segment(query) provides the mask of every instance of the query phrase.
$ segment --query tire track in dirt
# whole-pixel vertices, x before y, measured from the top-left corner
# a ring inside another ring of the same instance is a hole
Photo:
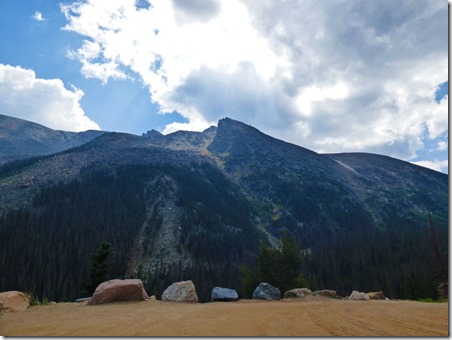
[[[242,300],[237,302],[227,303],[186,304],[181,303],[157,301],[125,302],[94,306],[88,306],[84,303],[61,303],[44,306],[34,306],[23,312],[0,314],[0,335],[7,336],[179,336],[187,335],[192,336],[448,336],[448,304],[422,303],[411,301],[355,301],[326,299],[321,301],[294,300],[270,301]]]

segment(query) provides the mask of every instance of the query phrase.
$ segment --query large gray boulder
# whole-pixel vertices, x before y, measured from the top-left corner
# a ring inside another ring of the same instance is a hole
[[[370,298],[366,293],[355,291],[353,291],[351,295],[349,297],[350,300],[365,301],[371,300],[370,299]]]
[[[312,291],[310,289],[306,288],[296,288],[285,292],[284,294],[284,298],[303,298],[306,296],[312,295]]]
[[[211,300],[214,301],[237,301],[238,299],[238,295],[236,291],[232,289],[219,287],[214,287],[211,294]]]
[[[103,304],[118,301],[137,301],[149,299],[144,287],[142,281],[138,279],[125,279],[127,280],[114,279],[101,283],[96,289],[93,295],[89,300],[87,304],[92,305]]]
[[[16,312],[25,311],[30,305],[30,296],[22,292],[18,291],[8,291],[0,293],[0,312]]]
[[[196,292],[195,286],[191,280],[183,281],[174,283],[167,288],[163,293],[161,298],[163,301],[184,302],[191,302],[195,303],[198,302],[198,298]]]
[[[254,299],[269,300],[278,300],[281,298],[281,294],[279,289],[270,285],[271,284],[265,283],[260,283],[258,287],[254,290],[252,298]]]

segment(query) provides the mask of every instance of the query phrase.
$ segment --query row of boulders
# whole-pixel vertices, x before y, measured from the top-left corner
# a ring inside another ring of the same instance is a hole
[[[304,298],[308,296],[321,296],[331,298],[336,298],[336,291],[332,290],[320,290],[313,292],[307,288],[297,288],[284,292],[284,298]],[[277,300],[281,299],[281,294],[278,288],[274,287],[267,283],[262,283],[253,291],[253,299],[273,300]]]
[[[99,285],[90,299],[89,297],[88,305],[102,304],[115,301],[136,301],[149,299],[141,280],[135,279],[129,279],[125,280],[110,280]],[[192,281],[188,280],[189,281],[176,282],[169,286],[163,293],[161,299],[162,301],[183,302],[190,302],[194,303],[198,302],[198,298],[195,287]],[[216,287],[212,290],[211,301],[238,301],[238,295],[236,291],[232,289]],[[78,299],[77,301],[83,301],[86,299]]]
[[[297,288],[285,292],[284,294],[284,298],[304,298],[308,296],[321,296],[329,298],[336,298],[336,291],[332,290],[319,290],[312,292],[310,289],[306,288]]]
[[[337,296],[335,290],[318,290],[313,292],[307,288],[297,288],[284,292],[284,298],[296,298],[300,299],[305,298],[309,296],[317,296],[329,298],[342,298]],[[281,298],[281,294],[278,288],[274,287],[267,283],[261,283],[255,290],[253,293],[253,299],[274,300],[278,300]],[[362,293],[364,292],[353,291],[351,295],[347,299],[354,300],[359,300],[363,301],[374,300],[383,300],[387,299],[384,295],[382,291],[376,292]]]
[[[110,280],[99,285],[93,295],[88,301],[88,305],[99,304],[116,301],[145,300],[149,298],[144,288],[141,280],[135,279],[127,280]],[[169,286],[163,293],[161,299],[162,301],[183,302],[190,302],[194,303],[198,302],[198,298],[195,287],[192,281],[188,281],[176,282]],[[305,298],[309,296],[316,296],[330,298],[339,298],[334,290],[318,290],[313,292],[307,288],[298,288],[284,292],[284,298]],[[281,299],[281,293],[279,289],[267,283],[260,283],[253,292],[252,298],[262,300],[277,300]],[[211,301],[238,301],[238,295],[236,291],[232,289],[219,287],[215,287],[212,291],[211,297]],[[370,300],[378,300],[385,299],[383,292],[362,293],[354,290],[348,299],[365,301]]]
[[[117,279],[104,282],[97,287],[92,297],[88,301],[88,305],[103,304],[116,301],[138,301],[151,299],[145,291],[142,281],[138,279],[130,279],[122,280]],[[194,303],[198,302],[198,298],[195,287],[191,280],[173,283],[162,294],[161,300],[165,301],[182,302],[190,302]],[[27,309],[30,304],[30,296],[21,292],[15,291],[6,292],[0,293],[0,311],[23,311]],[[305,298],[309,296],[320,296],[330,298],[337,298],[335,290],[319,290],[313,292],[307,288],[298,288],[284,292],[284,298]],[[260,283],[254,291],[252,298],[262,300],[281,300],[281,293],[279,289],[267,283]],[[236,291],[232,289],[219,287],[215,287],[212,291],[211,298],[212,301],[236,301],[239,299]],[[354,290],[349,297],[350,300],[382,300],[386,299],[383,292],[362,293]],[[84,301],[87,299],[78,299],[77,301]]]

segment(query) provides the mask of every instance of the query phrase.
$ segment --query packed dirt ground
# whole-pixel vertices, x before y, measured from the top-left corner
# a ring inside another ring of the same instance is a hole
[[[412,301],[357,301],[326,299],[308,300],[292,300],[286,299],[279,301],[242,300],[237,302],[220,302],[201,304],[166,302],[152,300],[137,302],[119,302],[102,305],[88,306],[86,302],[76,303],[60,303],[42,306],[33,306],[22,312],[4,313],[0,315],[0,335],[7,336],[448,336],[448,303],[424,303]]]

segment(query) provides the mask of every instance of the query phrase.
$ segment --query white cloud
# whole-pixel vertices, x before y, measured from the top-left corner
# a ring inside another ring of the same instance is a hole
[[[201,69],[216,71],[221,70],[226,78],[233,78],[243,63],[249,63],[260,77],[259,82],[265,82],[273,77],[285,60],[269,49],[264,38],[260,36],[249,21],[246,7],[236,0],[222,1],[175,1],[174,5],[169,1],[155,1],[149,9],[137,9],[133,0],[111,2],[89,1],[61,7],[69,22],[64,29],[78,32],[87,38],[79,50],[70,52],[70,57],[77,57],[82,63],[82,72],[86,77],[95,76],[105,82],[110,78],[122,77],[120,66],[126,67],[140,76],[144,83],[149,86],[152,100],[159,105],[162,113],[178,111],[190,121],[183,126],[188,129],[199,128],[216,123],[218,116],[213,119],[206,119],[208,112],[202,112],[195,101],[181,103],[173,94],[182,87]],[[210,6],[200,6],[204,3]]]
[[[80,101],[83,95],[83,91],[74,87],[70,90],[66,89],[62,81],[58,79],[43,79],[37,78],[34,71],[15,66],[0,64],[0,113],[6,115],[28,120],[39,123],[51,128],[55,129],[71,131],[84,131],[90,129],[100,129],[98,125],[87,117],[80,105]]]
[[[301,93],[296,99],[297,106],[298,106],[302,115],[309,116],[312,114],[312,106],[313,102],[321,102],[327,99],[342,99],[348,97],[348,88],[346,84],[340,81],[336,85],[320,88],[314,85],[304,88]]]
[[[36,11],[32,17],[35,21],[39,22],[46,21],[46,20],[43,16],[41,12],[37,11]]]
[[[447,99],[439,104],[434,101],[434,92],[437,86],[447,78],[447,5],[425,1],[422,5],[409,1],[403,1],[403,5],[384,0],[365,5],[360,1],[331,1],[326,2],[303,1],[283,4],[272,1],[246,2],[254,18],[254,22],[273,44],[273,49],[290,51],[292,68],[290,72],[293,76],[282,90],[286,93],[292,93],[300,109],[295,121],[302,122],[303,130],[290,129],[284,133],[293,141],[322,152],[356,151],[362,150],[383,153],[407,159],[415,157],[416,151],[423,147],[422,138],[427,126],[427,138],[434,139],[447,129]],[[321,89],[333,87],[341,81],[345,83],[348,91],[342,98],[328,98]],[[306,132],[306,126],[310,129],[305,138],[296,137]],[[279,34],[283,26],[284,35]]]
[[[437,150],[444,151],[442,150],[447,150],[448,146],[448,143],[444,141],[439,141],[441,142],[438,142],[437,146]]]
[[[91,41],[85,40],[80,48],[75,51],[71,50],[67,51],[67,57],[70,59],[78,59],[82,62],[81,73],[87,78],[93,78],[100,79],[104,85],[107,83],[109,78],[118,79],[124,79],[128,78],[124,72],[120,70],[119,65],[115,62],[112,61],[108,62],[96,62],[95,60],[101,57],[102,52],[99,43]]]
[[[439,1],[402,1],[382,0],[364,4],[361,0],[337,1],[228,0],[154,1],[149,8],[136,8],[134,0],[118,0],[110,1],[88,0],[61,7],[68,21],[65,29],[79,33],[86,38],[79,50],[70,53],[82,62],[82,74],[105,81],[137,74],[149,88],[152,100],[159,105],[161,113],[180,112],[189,122],[167,125],[166,132],[179,128],[190,129],[203,129],[225,116],[245,121],[275,136],[321,152],[364,151],[381,153],[409,160],[424,147],[424,139],[435,139],[447,130],[447,96],[439,103],[435,103],[435,89],[448,78],[447,4]]]
[[[435,160],[437,159],[430,161],[421,161],[411,162],[414,164],[432,169],[437,171],[446,172],[447,174],[448,170],[448,160]]]

